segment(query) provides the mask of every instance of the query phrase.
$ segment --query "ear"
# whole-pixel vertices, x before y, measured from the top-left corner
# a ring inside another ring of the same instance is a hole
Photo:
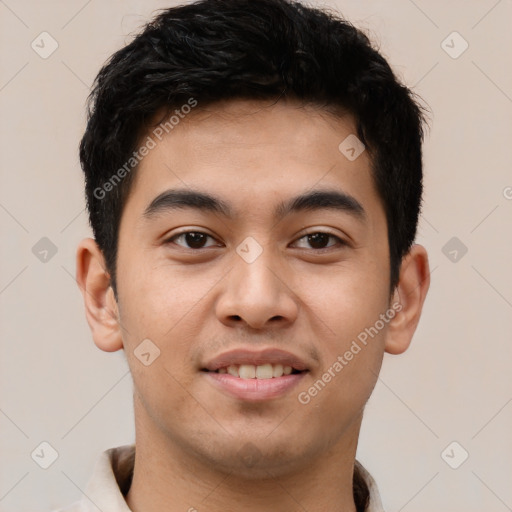
[[[90,327],[95,344],[102,350],[109,352],[116,351],[123,348],[122,338],[117,303],[110,285],[110,276],[106,270],[105,260],[102,253],[94,239],[86,238],[78,244],[76,259],[76,279],[83,296],[87,320]]]
[[[391,354],[401,354],[409,347],[420,318],[423,306],[430,284],[430,272],[427,252],[423,246],[414,243],[409,252],[403,259],[401,264],[399,282],[395,290],[391,306],[397,313],[388,325],[388,330],[386,334],[385,351]]]

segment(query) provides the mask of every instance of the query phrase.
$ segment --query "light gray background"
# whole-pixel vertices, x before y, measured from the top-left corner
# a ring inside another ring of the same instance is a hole
[[[425,206],[417,240],[429,249],[433,282],[411,350],[401,356],[386,356],[381,376],[365,413],[358,456],[377,480],[386,510],[428,512],[433,510],[474,512],[512,510],[512,384],[511,380],[512,256],[511,230],[512,208],[511,138],[512,134],[511,0],[453,1],[400,0],[384,1],[333,1],[313,4],[335,6],[351,21],[370,32],[399,75],[427,101],[433,112],[425,146]],[[0,224],[1,239],[0,292],[1,343],[0,378],[0,510],[7,512],[24,510],[43,511],[79,499],[101,450],[134,441],[132,384],[123,353],[103,353],[94,346],[85,319],[81,295],[74,280],[76,244],[90,233],[84,208],[82,176],[77,157],[77,145],[84,128],[84,103],[95,74],[109,55],[129,40],[129,34],[141,26],[155,9],[176,4],[170,1],[75,0],[71,1],[0,0],[0,133],[1,155]],[[58,451],[58,459],[45,471],[32,460],[31,453],[45,440]],[[30,47],[45,30],[58,42],[58,49],[45,60]],[[42,237],[48,237],[59,251],[42,263],[31,250]],[[455,236],[469,249],[454,263],[442,249]],[[455,464],[466,450],[470,456],[457,470],[448,466],[440,453],[454,440],[460,444],[444,458]],[[446,51],[459,52],[463,41],[450,33],[457,31],[470,46],[455,60]]]

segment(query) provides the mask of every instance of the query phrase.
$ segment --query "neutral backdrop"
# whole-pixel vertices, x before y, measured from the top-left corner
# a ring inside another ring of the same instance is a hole
[[[386,356],[380,379],[366,410],[358,456],[378,482],[386,511],[429,512],[436,510],[462,512],[512,511],[512,339],[512,169],[512,66],[512,0],[445,0],[333,1],[311,3],[334,7],[362,29],[369,31],[400,77],[426,100],[432,112],[425,147],[425,203],[417,240],[429,250],[433,282],[411,350],[401,356]],[[1,236],[0,295],[1,344],[0,381],[0,511],[46,511],[80,498],[101,450],[134,441],[132,382],[123,353],[103,353],[93,345],[75,278],[75,248],[80,239],[90,235],[83,199],[83,180],[76,149],[84,127],[84,104],[91,84],[102,63],[159,8],[175,5],[175,1],[101,0],[0,0],[0,144],[1,148],[0,229]],[[50,444],[58,457],[46,470],[40,466],[51,452]]]

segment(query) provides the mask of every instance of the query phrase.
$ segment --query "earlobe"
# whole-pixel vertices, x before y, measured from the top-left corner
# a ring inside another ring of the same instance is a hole
[[[430,273],[427,252],[423,246],[414,244],[408,254],[403,258],[400,270],[400,278],[391,305],[397,313],[390,323],[386,336],[385,351],[391,354],[401,354],[409,347],[420,318],[423,306],[430,284]]]
[[[119,321],[117,303],[110,285],[110,277],[105,267],[105,261],[102,253],[95,241],[89,237],[81,241],[77,249],[76,262],[76,279],[83,296],[87,320],[90,327],[95,344],[102,350],[110,352],[123,348],[122,336]]]

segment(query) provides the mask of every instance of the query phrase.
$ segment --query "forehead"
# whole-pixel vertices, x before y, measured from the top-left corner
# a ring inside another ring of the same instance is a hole
[[[159,115],[160,124],[156,124],[143,138],[151,137],[154,141],[153,147],[139,164],[126,207],[137,210],[139,216],[144,214],[156,199],[170,189],[206,192],[220,200],[231,214],[244,215],[259,212],[277,213],[285,207],[284,199],[320,189],[336,190],[364,206],[364,210],[380,207],[372,177],[370,160],[365,150],[355,159],[349,159],[343,151],[343,142],[355,138],[355,122],[350,116],[336,117],[317,107],[281,102],[272,105],[259,101],[237,100],[219,103],[203,108],[199,105],[192,112],[173,119],[172,129],[162,132],[162,127],[172,114]]]

